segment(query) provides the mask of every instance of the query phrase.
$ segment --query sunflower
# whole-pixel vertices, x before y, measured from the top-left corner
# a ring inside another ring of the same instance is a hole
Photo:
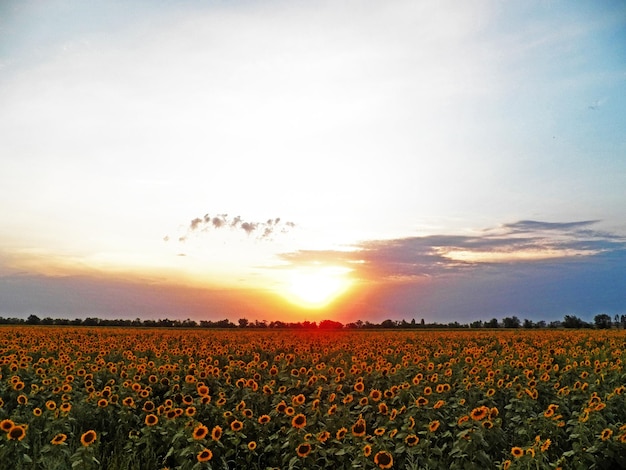
[[[418,444],[419,442],[419,437],[414,434],[410,434],[405,437],[405,443],[410,447],[412,447]]]
[[[374,430],[374,434],[377,436],[382,436],[385,434],[386,430],[387,429],[383,427],[379,427]]]
[[[211,436],[212,440],[217,441],[219,441],[222,435],[222,429],[220,426],[216,426],[212,429]]]
[[[424,397],[420,396],[417,400],[416,398],[415,404],[418,406],[424,406],[428,404],[428,399]]]
[[[66,402],[67,403],[62,403],[59,408],[61,412],[65,413],[69,413],[71,410],[72,406],[71,404]]]
[[[36,407],[36,408],[33,409],[33,415],[37,417],[41,416],[43,412],[42,412],[41,408]]]
[[[22,394],[20,394],[17,398],[17,403],[20,405],[26,405],[28,402],[28,398],[26,395]]]
[[[154,403],[151,401],[147,401],[144,403],[143,410],[144,411],[149,412],[154,411],[155,407]]]
[[[330,432],[326,431],[321,431],[323,432],[318,433],[317,437],[316,437],[319,442],[324,443],[329,439],[331,435]]]
[[[304,414],[300,413],[300,414],[295,415],[292,420],[291,423],[294,428],[301,429],[305,427],[306,425],[306,417]]]
[[[546,439],[546,441],[541,445],[540,449],[542,452],[546,452],[550,446],[551,445],[551,441],[550,439]]]
[[[307,457],[310,453],[312,448],[310,444],[306,443],[302,443],[297,446],[296,451],[297,455],[302,458]]]
[[[607,428],[606,428],[601,432],[600,439],[603,441],[607,441],[612,436],[613,432],[611,429]]]
[[[59,445],[63,444],[66,440],[67,439],[67,435],[63,433],[58,433],[60,434],[55,435],[51,442],[52,445]]]
[[[82,445],[86,447],[90,445],[96,441],[97,437],[97,433],[93,430],[89,430],[84,433],[81,436],[80,440]]]
[[[340,440],[343,439],[347,432],[347,430],[345,427],[341,427],[336,433],[336,439]]]
[[[190,396],[192,395],[185,395],[184,397],[183,395],[182,403],[188,406],[189,406],[193,404],[193,397]]]
[[[152,414],[148,414],[145,418],[144,423],[148,426],[153,426],[157,424],[158,422],[158,418],[156,415]]]
[[[207,427],[206,426],[202,424],[198,424],[194,429],[192,435],[195,440],[200,440],[205,438],[209,432]]]
[[[237,432],[242,430],[243,428],[243,424],[241,421],[237,420],[233,420],[230,426],[233,431]]]
[[[369,396],[372,400],[376,402],[380,400],[382,396],[382,395],[381,391],[377,389],[374,389],[370,391]]]
[[[486,418],[489,414],[489,408],[485,406],[475,408],[470,412],[470,416],[472,420],[477,421],[481,421]]]
[[[364,391],[364,383],[359,381],[355,383],[353,387],[356,392],[360,392],[359,393]]]
[[[198,462],[206,462],[211,460],[213,455],[212,451],[208,449],[204,448],[203,450],[198,453],[196,457]]]
[[[440,422],[437,420],[435,420],[430,422],[428,428],[430,432],[436,432],[440,425]]]
[[[352,426],[352,434],[357,437],[361,437],[365,435],[366,431],[366,423],[364,419],[360,418],[359,418],[356,423]]]
[[[271,419],[270,416],[265,414],[266,415],[261,415],[258,419],[258,423],[263,425],[269,423]]]
[[[105,408],[107,407],[109,403],[107,399],[103,398],[99,400],[98,399],[97,406],[101,408]]]
[[[26,435],[26,426],[22,425],[13,425],[9,430],[7,434],[7,438],[10,440],[16,440],[20,441],[24,439]]]
[[[122,404],[127,407],[134,407],[134,399],[131,397],[126,397],[122,400]]]
[[[524,450],[521,448],[516,446],[511,449],[511,455],[513,455],[513,457],[518,458],[522,457],[524,454]]]
[[[409,418],[409,422],[408,429],[413,429],[415,426],[415,421],[414,417],[410,416]]]
[[[327,414],[329,415],[334,415],[337,409],[337,405],[335,404],[328,409]]]
[[[250,451],[254,451],[257,447],[257,445],[256,441],[250,441],[247,445],[247,446]]]
[[[374,462],[379,468],[383,469],[387,469],[392,468],[393,464],[393,458],[391,454],[386,451],[379,451],[374,457]]]
[[[363,447],[363,453],[365,457],[369,457],[371,455],[372,449],[371,445],[368,444]]]

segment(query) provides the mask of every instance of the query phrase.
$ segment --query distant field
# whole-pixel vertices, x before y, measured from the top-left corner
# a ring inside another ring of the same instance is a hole
[[[0,469],[168,469],[237,468],[259,469],[372,468],[457,469],[466,468],[624,468],[626,459],[626,374],[624,370],[626,333],[622,330],[534,331],[349,331],[185,330],[47,327],[0,327]]]

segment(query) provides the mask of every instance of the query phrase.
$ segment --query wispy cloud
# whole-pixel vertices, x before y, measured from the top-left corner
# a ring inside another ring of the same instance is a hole
[[[249,236],[255,234],[257,239],[271,239],[274,234],[279,233],[283,234],[295,227],[295,223],[288,221],[282,221],[280,217],[272,218],[263,221],[265,222],[245,220],[240,216],[231,217],[227,214],[219,214],[211,215],[207,213],[203,216],[192,219],[186,227],[184,234],[178,237],[178,242],[184,242],[191,234],[198,233],[204,233],[216,230],[221,230],[226,229],[242,231]],[[162,239],[166,242],[170,240],[169,234]]]
[[[598,221],[581,221],[560,223],[524,220],[481,231],[475,235],[435,235],[384,240],[374,240],[361,242],[348,251],[330,250],[322,251],[308,250],[282,254],[280,258],[290,264],[297,265],[309,263],[348,266],[356,277],[369,280],[403,281],[428,277],[438,277],[450,274],[456,274],[481,267],[530,263],[590,258],[611,251],[626,250],[626,238],[592,229]]]

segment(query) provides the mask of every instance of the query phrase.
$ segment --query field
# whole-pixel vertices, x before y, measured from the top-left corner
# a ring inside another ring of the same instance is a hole
[[[551,468],[578,469],[626,467],[626,409],[625,332],[621,330],[394,331],[184,330],[42,327],[1,327],[0,333],[0,469],[182,469],[269,468],[400,469]]]

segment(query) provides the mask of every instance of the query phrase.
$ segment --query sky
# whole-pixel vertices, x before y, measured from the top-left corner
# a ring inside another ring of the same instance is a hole
[[[466,322],[509,316],[552,321],[574,314],[590,321],[598,313],[626,314],[626,5],[620,1],[558,1],[442,0],[337,1],[5,0],[0,5],[0,316],[216,319],[377,321],[414,318],[432,322]]]

